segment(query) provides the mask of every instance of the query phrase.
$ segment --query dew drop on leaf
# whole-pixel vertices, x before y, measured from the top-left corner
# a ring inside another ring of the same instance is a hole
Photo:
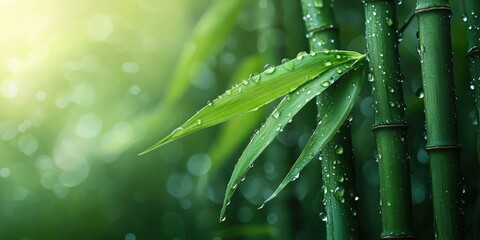
[[[266,74],[270,74],[274,72],[275,70],[275,66],[268,64],[267,63],[264,67],[264,70]]]
[[[324,65],[326,66],[330,66],[333,64],[331,62],[327,60],[328,61],[325,61]]]
[[[249,77],[251,78],[253,82],[258,83],[260,80],[260,75],[256,73],[253,74]]]
[[[294,65],[293,61],[288,60],[290,59],[284,58],[282,61],[283,66],[286,70],[291,71],[294,69]]]
[[[321,83],[321,86],[325,88],[329,87],[330,85],[331,84],[327,81],[325,81]]]

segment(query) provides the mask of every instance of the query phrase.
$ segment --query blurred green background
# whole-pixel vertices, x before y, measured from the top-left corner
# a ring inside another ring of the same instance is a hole
[[[324,229],[320,161],[313,161],[300,177],[262,210],[256,209],[276,187],[297,157],[315,126],[316,109],[313,103],[305,108],[261,156],[234,196],[227,212],[227,222],[217,223],[228,178],[250,135],[272,109],[273,105],[225,124],[194,134],[143,156],[137,155],[183,122],[237,80],[262,70],[265,63],[279,64],[283,57],[292,58],[300,51],[308,49],[299,1],[283,0],[237,0],[233,1],[187,0],[168,1],[156,0],[97,1],[49,0],[0,0],[0,239],[260,239],[324,239]],[[424,118],[416,34],[417,23],[415,18],[403,35],[400,45],[409,131],[415,225],[419,239],[434,239],[428,161],[425,150]],[[452,31],[460,140],[463,147],[461,160],[464,185],[465,215],[469,240],[478,237],[480,208],[478,202],[479,168],[475,150],[475,133],[478,123],[465,57],[466,47],[462,5],[460,1],[453,4]],[[377,239],[380,233],[378,174],[373,134],[370,129],[373,122],[371,90],[367,83],[354,110],[352,123],[359,197],[359,211],[362,239]],[[336,0],[343,49],[365,52],[363,7],[360,1]],[[413,1],[405,1],[398,8],[398,19],[401,24],[414,9]],[[204,31],[194,30],[199,21]]]

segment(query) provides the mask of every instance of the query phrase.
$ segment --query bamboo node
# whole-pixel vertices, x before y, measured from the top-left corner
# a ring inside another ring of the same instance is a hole
[[[474,47],[470,49],[469,49],[466,55],[468,57],[470,57],[476,54],[480,53],[480,47]]]
[[[307,32],[308,35],[311,36],[316,33],[319,32],[331,29],[334,30],[338,30],[339,28],[338,26],[333,24],[328,24],[330,25],[321,26],[323,27],[314,28],[312,29]]]
[[[385,236],[381,236],[380,239],[397,239],[408,240],[412,240],[416,239],[416,237],[411,235],[387,235]]]
[[[388,128],[407,128],[410,126],[406,123],[394,123],[390,124],[379,124],[373,125],[371,129],[374,131],[379,129]]]
[[[439,150],[447,150],[451,149],[455,150],[459,150],[463,147],[459,144],[455,144],[457,145],[446,145],[430,146],[426,146],[425,149],[426,151]]]
[[[451,13],[451,8],[448,6],[434,6],[430,7],[420,8],[415,10],[415,14],[418,14],[423,12],[438,11],[447,11]]]

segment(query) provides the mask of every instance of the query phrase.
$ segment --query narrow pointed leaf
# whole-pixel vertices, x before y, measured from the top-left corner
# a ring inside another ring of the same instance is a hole
[[[329,70],[311,81],[298,88],[293,92],[285,96],[258,131],[254,135],[238,161],[235,167],[228,184],[220,216],[220,220],[224,218],[227,205],[236,188],[254,162],[263,151],[301,109],[305,105],[312,99],[322,92],[348,71],[354,68],[347,64],[343,64]]]
[[[363,81],[365,75],[363,66],[360,66],[359,68],[349,72],[340,79],[337,84],[325,92],[331,99],[331,105],[327,106],[322,106],[325,110],[320,122],[297,160],[289,172],[272,195],[265,201],[265,203],[273,199],[289,182],[293,181],[299,177],[300,172],[313,158],[334,135],[339,129],[349,114],[360,92]]]
[[[310,54],[302,53],[296,58],[286,62],[282,65],[266,69],[263,73],[256,75],[244,80],[239,84],[235,85],[232,89],[228,90],[199,111],[191,118],[180,127],[175,130],[169,135],[142,153],[148,152],[162,145],[201,129],[209,127],[228,120],[232,118],[248,112],[253,111],[266,104],[292,91],[307,82],[330,69],[335,68],[342,64],[348,63],[352,64],[365,56],[355,52],[341,51],[331,51]]]

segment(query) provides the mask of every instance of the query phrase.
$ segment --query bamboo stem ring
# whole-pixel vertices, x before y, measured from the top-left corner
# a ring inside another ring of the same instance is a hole
[[[418,14],[423,12],[436,11],[446,11],[451,12],[451,8],[448,6],[435,6],[431,7],[427,7],[418,9],[415,10],[415,14]]]

